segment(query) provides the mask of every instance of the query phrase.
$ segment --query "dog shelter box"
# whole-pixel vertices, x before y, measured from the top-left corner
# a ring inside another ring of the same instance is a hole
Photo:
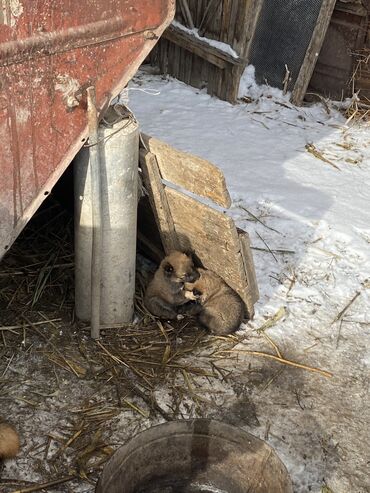
[[[140,162],[144,184],[148,192],[150,204],[160,235],[161,242],[166,254],[176,249],[193,251],[200,264],[220,275],[243,299],[249,318],[253,317],[255,304],[259,297],[254,265],[248,234],[236,227],[232,218],[227,214],[227,210],[231,205],[231,201],[223,173],[210,162],[196,156],[180,151],[157,139],[142,134],[143,147],[140,152]],[[145,222],[145,233],[147,224],[151,221]],[[150,235],[150,240],[155,236]]]

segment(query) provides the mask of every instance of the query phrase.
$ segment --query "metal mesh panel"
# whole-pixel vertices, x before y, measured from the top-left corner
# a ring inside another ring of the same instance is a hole
[[[287,66],[290,72],[291,79],[288,85],[289,90],[293,89],[296,81],[314,30],[319,15],[323,0],[265,0],[261,11],[252,45],[250,63],[254,65],[256,70],[256,79],[258,83],[267,83],[275,87],[282,88]]]

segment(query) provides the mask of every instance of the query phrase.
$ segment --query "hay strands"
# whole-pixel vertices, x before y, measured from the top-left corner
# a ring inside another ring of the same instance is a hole
[[[305,145],[305,149],[316,158],[328,164],[334,168],[339,171],[341,171],[341,169],[335,164],[324,156],[316,147],[313,143],[308,143]]]
[[[28,328],[29,327],[41,325],[45,325],[48,323],[61,321],[61,318],[55,318],[53,319],[47,320],[30,323],[25,323],[16,325],[8,326],[0,326],[0,331],[14,331],[18,329]]]
[[[239,204],[238,207],[243,210],[255,221],[259,223],[266,228],[281,235],[283,234],[279,231],[269,226],[263,221],[251,212],[244,206]]]
[[[264,323],[259,328],[255,329],[258,333],[261,333],[277,324],[280,320],[286,316],[287,312],[286,308],[283,306],[277,310],[277,312]]]
[[[244,349],[237,349],[235,348],[230,350],[221,350],[220,353],[228,353],[226,354],[235,353],[240,353],[253,355],[262,357],[272,359],[286,365],[291,366],[302,369],[312,372],[318,373],[325,377],[329,378],[334,377],[332,373],[318,368],[312,367],[293,361],[277,356],[259,351],[248,350]]]
[[[54,486],[64,483],[68,482],[77,478],[77,476],[75,475],[71,475],[56,479],[48,482],[42,483],[28,487],[13,491],[10,493],[31,493],[42,490],[48,489]]]
[[[331,324],[332,325],[337,322],[342,320],[345,314],[352,305],[356,299],[360,296],[361,292],[359,290],[351,299],[346,305],[337,315],[332,321]]]

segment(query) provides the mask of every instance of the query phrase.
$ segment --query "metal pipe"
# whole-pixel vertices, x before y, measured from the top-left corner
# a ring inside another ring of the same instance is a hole
[[[98,118],[96,106],[96,97],[94,86],[87,88],[88,118],[89,140],[90,169],[91,175],[91,193],[92,215],[92,238],[91,261],[91,337],[97,340],[100,336],[100,312],[101,290],[102,241],[102,236],[101,219],[102,215],[101,200],[100,163],[99,148],[98,125]]]
[[[133,116],[126,112],[121,105],[108,108],[98,128],[100,168],[101,226],[102,241],[101,256],[100,326],[119,325],[132,322],[134,310],[136,246],[139,134],[139,127]],[[92,164],[89,160],[88,148],[84,147],[75,159],[75,281],[75,302],[76,316],[83,321],[91,320],[92,310],[90,288],[91,284],[92,218],[92,174],[89,169]]]

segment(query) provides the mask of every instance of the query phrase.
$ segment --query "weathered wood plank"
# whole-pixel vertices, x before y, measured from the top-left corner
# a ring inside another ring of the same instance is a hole
[[[264,0],[248,0],[248,2],[245,11],[245,17],[242,22],[244,25],[244,33],[240,39],[240,45],[238,45],[234,48],[243,58],[249,62],[249,57],[251,46],[251,42],[255,33],[258,19],[261,11]]]
[[[226,63],[237,65],[241,65],[245,64],[245,60],[242,57],[236,58],[225,52],[216,48],[208,43],[197,38],[191,34],[176,27],[177,26],[170,25],[165,31],[162,36],[166,39],[197,55],[222,69],[226,66]]]
[[[203,17],[199,27],[199,31],[198,32],[200,36],[210,37],[211,39],[215,37],[215,33],[211,27],[210,29],[210,24],[214,22],[217,16],[217,12],[220,12],[220,8],[221,0],[209,0],[206,7],[204,11]]]
[[[219,169],[208,161],[193,155],[175,149],[157,139],[142,134],[142,138],[148,151],[156,155],[160,173],[163,179],[182,187],[197,195],[207,198],[213,201],[217,204],[227,208],[231,206],[231,201],[229,193],[227,189],[224,175]]]
[[[228,38],[226,42],[232,46],[233,44],[235,31],[235,27],[238,21],[237,19],[237,15],[239,4],[241,2],[235,1],[233,1],[231,5],[229,17],[229,23]]]
[[[231,6],[233,2],[233,0],[223,0],[222,12],[221,17],[220,39],[220,41],[227,43],[228,41],[229,26]]]
[[[195,28],[194,27],[194,24],[193,19],[187,0],[179,0],[181,10],[183,14],[183,16],[186,21],[187,26],[191,29]]]
[[[158,227],[161,237],[163,246],[166,253],[179,248],[179,244],[167,199],[162,182],[156,158],[153,154],[142,149],[140,150],[140,163],[142,171],[144,184],[149,194],[149,199]]]
[[[301,105],[310,81],[327,31],[332,15],[335,6],[336,0],[324,0],[321,8],[313,34],[297,79],[293,90],[291,99],[292,103],[297,105]]]
[[[221,69],[224,69],[226,65],[226,61],[223,58],[219,57],[219,53],[214,48],[191,35],[187,33],[178,30],[177,33],[171,25],[163,34],[162,37],[175,44],[177,44],[192,53],[211,63],[213,65],[215,65]]]
[[[250,302],[252,306],[258,301],[259,297],[259,293],[255,270],[254,265],[253,257],[250,245],[249,235],[244,231],[238,228],[238,232],[242,257],[250,291]]]
[[[249,316],[253,316],[253,301],[241,252],[241,247],[239,237],[233,221],[230,217],[171,188],[165,186],[165,191],[178,238],[181,248],[194,250],[197,256],[205,267],[219,274],[242,298],[245,303]]]

